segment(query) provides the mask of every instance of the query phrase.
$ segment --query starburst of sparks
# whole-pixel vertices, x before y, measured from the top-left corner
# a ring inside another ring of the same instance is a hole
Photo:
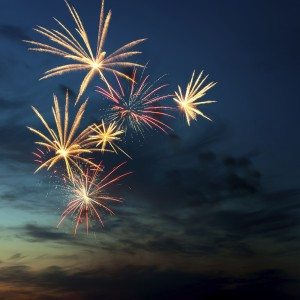
[[[78,71],[88,71],[81,84],[77,99],[77,102],[85,91],[87,87],[96,74],[99,74],[101,79],[107,83],[105,72],[113,72],[124,78],[131,79],[123,72],[117,69],[124,67],[142,67],[139,64],[128,61],[128,58],[142,53],[138,51],[132,51],[132,48],[146,39],[141,39],[133,41],[123,46],[111,54],[107,56],[104,47],[111,18],[111,10],[106,16],[104,10],[104,0],[101,6],[97,45],[96,51],[93,52],[91,44],[85,28],[81,19],[76,9],[65,1],[69,11],[76,25],[76,32],[79,34],[80,40],[60,21],[54,18],[62,30],[53,30],[40,26],[35,29],[38,33],[47,38],[55,45],[33,41],[24,41],[34,46],[28,49],[39,52],[44,52],[64,57],[65,59],[72,60],[74,63],[59,66],[45,72],[45,76],[40,79],[46,79],[55,76],[62,75],[66,73]]]
[[[175,92],[175,96],[174,100],[177,104],[179,109],[184,112],[189,127],[191,120],[197,120],[197,114],[211,121],[212,120],[208,117],[201,111],[196,107],[207,104],[215,103],[217,101],[197,101],[201,98],[206,95],[207,91],[216,85],[216,82],[211,82],[203,86],[208,76],[203,77],[203,70],[194,82],[195,72],[194,70],[191,79],[187,86],[186,90],[184,95],[180,86],[178,86],[178,92]]]
[[[106,151],[111,151],[117,154],[118,154],[118,150],[124,154],[129,158],[131,159],[131,157],[123,150],[116,143],[121,141],[122,140],[121,136],[124,135],[124,130],[120,129],[116,122],[112,122],[107,125],[103,120],[102,121],[99,125],[95,124],[91,126],[91,134],[88,139],[91,143],[96,145],[96,147],[100,147],[101,152],[103,153]]]
[[[68,177],[73,180],[73,168],[77,169],[77,171],[81,171],[80,163],[84,163],[96,168],[97,165],[87,158],[82,157],[82,155],[91,153],[98,150],[91,148],[87,139],[90,133],[90,129],[89,127],[82,131],[80,134],[76,135],[77,130],[80,125],[87,104],[86,100],[79,108],[73,122],[70,127],[69,112],[69,96],[67,91],[64,112],[64,117],[62,120],[61,112],[57,96],[54,95],[54,106],[52,107],[52,111],[55,122],[55,129],[52,129],[45,119],[35,107],[31,107],[44,126],[47,133],[38,130],[30,127],[27,128],[37,135],[42,140],[35,143],[42,147],[50,154],[50,159],[42,161],[44,153],[41,149],[34,153],[37,158],[40,165],[35,172],[37,172],[43,168],[50,169],[60,161],[64,161]]]
[[[168,112],[174,108],[165,105],[161,105],[162,101],[173,96],[168,94],[160,95],[161,90],[168,86],[167,84],[157,85],[157,83],[162,78],[160,78],[153,83],[148,83],[149,75],[138,78],[136,67],[133,71],[132,79],[131,83],[124,86],[121,81],[115,73],[115,77],[117,82],[118,90],[107,84],[107,90],[101,87],[97,87],[97,91],[110,101],[113,105],[107,115],[107,119],[110,121],[114,121],[121,126],[126,128],[131,128],[137,133],[143,134],[145,128],[153,128],[161,130],[166,133],[168,129],[171,130],[173,129],[160,120],[163,116],[174,117]]]
[[[80,224],[85,224],[87,233],[88,233],[91,221],[94,220],[98,220],[103,227],[104,224],[100,214],[100,210],[103,210],[112,215],[115,213],[109,208],[107,203],[112,202],[122,202],[122,199],[112,196],[108,191],[109,188],[131,173],[131,172],[124,173],[120,175],[115,175],[117,171],[126,163],[122,163],[114,168],[101,179],[99,175],[104,171],[99,168],[91,170],[87,169],[84,173],[79,173],[74,176],[74,181],[70,181],[66,188],[70,201],[69,201],[65,210],[62,214],[58,227],[59,227],[68,215],[73,215],[75,224],[74,234],[76,234]]]

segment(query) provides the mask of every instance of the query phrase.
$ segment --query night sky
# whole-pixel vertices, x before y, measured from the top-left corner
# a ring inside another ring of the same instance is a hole
[[[106,8],[112,9],[113,14],[106,45],[108,53],[132,40],[147,37],[147,41],[139,48],[144,53],[135,59],[140,63],[148,63],[147,71],[153,79],[165,74],[171,92],[188,81],[194,69],[210,74],[210,79],[219,83],[208,94],[206,98],[219,101],[203,108],[214,122],[200,118],[189,127],[181,114],[169,123],[175,131],[166,135],[160,132],[149,133],[144,140],[130,141],[124,146],[134,158],[125,168],[135,173],[123,181],[122,190],[125,202],[115,206],[116,216],[106,216],[104,230],[99,226],[88,236],[82,231],[74,237],[71,220],[56,229],[65,200],[61,192],[45,172],[33,174],[36,168],[33,159],[34,137],[25,126],[41,127],[31,108],[32,104],[49,118],[53,92],[63,100],[66,88],[75,97],[84,74],[77,73],[38,82],[44,71],[65,61],[54,56],[29,52],[23,39],[44,40],[31,29],[37,25],[55,29],[54,16],[73,29],[73,24],[63,0],[1,0],[0,19],[0,161],[0,300],[107,299],[202,299],[299,299],[300,268],[299,253],[300,182],[299,95],[299,1],[200,0],[106,1]],[[100,0],[73,0],[92,39],[96,39]],[[85,122],[89,123],[100,119],[102,105],[106,100],[94,92],[94,86],[102,83],[96,79],[85,94],[90,98]],[[109,166],[125,160],[124,156],[106,159]]]

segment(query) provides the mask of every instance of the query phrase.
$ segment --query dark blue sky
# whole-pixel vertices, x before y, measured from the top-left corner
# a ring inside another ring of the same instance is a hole
[[[69,233],[69,228],[55,229],[62,201],[44,175],[33,175],[35,166],[32,162],[33,138],[26,129],[27,125],[39,126],[29,106],[36,105],[43,113],[50,112],[52,94],[57,93],[62,97],[65,86],[76,92],[84,74],[74,74],[38,82],[44,71],[59,64],[63,60],[49,55],[28,52],[23,39],[41,39],[32,29],[39,24],[51,29],[56,26],[52,17],[56,17],[72,28],[73,24],[63,1],[11,0],[2,2],[0,16],[0,132],[1,137],[0,198],[0,298],[10,299],[93,299],[104,295],[104,299],[120,299],[114,289],[116,282],[126,299],[182,299],[183,295],[188,299],[246,299],[263,296],[267,299],[296,299],[299,270],[299,195],[300,161],[298,80],[299,76],[299,1],[198,1],[194,0],[178,1],[164,0],[146,1],[130,0],[126,1],[106,0],[106,8],[112,9],[113,15],[107,41],[107,53],[129,41],[145,37],[149,39],[140,48],[144,52],[137,60],[142,63],[149,62],[148,70],[153,78],[165,74],[172,90],[188,81],[193,70],[204,70],[217,85],[207,96],[219,102],[206,108],[207,114],[213,118],[213,123],[200,119],[188,128],[181,116],[173,123],[174,135],[166,136],[159,134],[150,135],[140,146],[129,145],[130,150],[135,151],[135,159],[129,165],[137,174],[130,179],[131,190],[126,190],[126,201],[118,211],[118,216],[107,220],[106,230],[97,232],[96,238],[74,237]],[[72,1],[78,10],[91,37],[96,37],[100,0]],[[94,92],[95,81],[86,94],[94,106],[102,104]],[[87,292],[77,289],[70,281],[81,282]],[[92,120],[98,114],[90,111]],[[106,283],[98,288],[99,280]],[[141,280],[146,286],[141,290]]]

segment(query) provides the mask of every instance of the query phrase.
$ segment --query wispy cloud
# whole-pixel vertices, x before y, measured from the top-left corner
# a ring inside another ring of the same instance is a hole
[[[26,40],[30,39],[30,38],[22,27],[17,26],[9,24],[0,24],[0,36],[1,36],[11,41],[19,43],[23,43],[22,40]]]

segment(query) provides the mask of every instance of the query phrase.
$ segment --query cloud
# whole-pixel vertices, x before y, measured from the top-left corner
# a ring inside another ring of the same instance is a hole
[[[3,112],[3,110],[9,111],[12,110],[16,111],[17,110],[22,110],[26,104],[25,102],[21,102],[21,104],[19,100],[17,104],[15,101],[10,101],[3,98],[0,98],[0,106],[2,111],[0,112]]]
[[[19,260],[24,258],[26,257],[21,254],[21,253],[17,253],[13,255],[8,259],[11,260],[15,260],[13,261]]]
[[[272,259],[281,255],[279,248],[283,246],[286,252],[294,253],[297,248],[296,236],[299,231],[297,216],[299,209],[299,190],[279,189],[269,190],[264,186],[261,171],[257,169],[253,160],[253,154],[238,156],[224,154],[211,150],[212,144],[206,143],[199,139],[197,143],[181,137],[175,137],[180,144],[173,149],[173,136],[169,141],[155,142],[156,148],[154,152],[146,147],[140,156],[133,162],[135,173],[131,178],[133,188],[127,198],[125,207],[130,207],[132,214],[120,210],[120,220],[108,225],[110,235],[113,241],[103,243],[102,248],[111,251],[125,251],[129,253],[138,253],[143,250],[151,253],[187,255],[191,257],[210,257],[219,256],[223,253],[239,259],[254,257],[263,253],[271,254]],[[263,251],[253,244],[253,240],[265,241],[267,245]],[[281,246],[277,246],[280,240]]]
[[[0,126],[0,139],[6,143],[2,143],[0,152],[1,154],[1,160],[6,160],[10,159],[16,162],[32,163],[32,154],[31,154],[33,147],[33,140],[32,136],[28,132],[26,127],[22,125],[15,124],[13,120],[8,120],[5,125]]]
[[[249,299],[258,298],[262,296],[266,299],[294,299],[289,290],[289,286],[296,287],[297,283],[288,277],[288,275],[279,270],[273,269],[269,269],[239,277],[198,273],[193,273],[171,270],[161,270],[153,266],[143,267],[136,267],[128,266],[113,272],[108,272],[100,267],[87,271],[68,272],[61,268],[56,266],[50,267],[37,272],[33,271],[26,265],[21,265],[17,266],[5,267],[0,268],[0,279],[3,284],[12,284],[16,293],[25,286],[33,289],[32,295],[28,295],[28,299],[41,299],[41,294],[47,294],[51,296],[59,296],[60,299],[69,299],[70,296],[74,295],[76,299],[97,299],[101,298],[109,300],[116,299],[129,299],[156,299],[160,300],[169,299],[204,299]]]
[[[21,43],[23,43],[22,40],[29,40],[30,38],[26,33],[23,28],[22,28],[18,26],[7,24],[0,24],[0,36],[4,37],[5,38],[14,42]]]
[[[23,226],[11,228],[15,231],[18,238],[23,239],[31,243],[49,243],[63,245],[69,245],[83,247],[82,249],[87,251],[91,251],[91,249],[98,249],[98,247],[93,241],[85,240],[81,239],[80,236],[75,236],[69,233],[63,232],[61,228],[58,229],[54,227],[38,225],[39,224],[26,224]],[[64,258],[66,260],[71,259],[76,257],[76,253],[74,256],[73,254],[69,256],[65,254],[56,256],[56,258],[60,258],[60,259]],[[46,255],[49,256],[49,254]]]
[[[44,227],[33,224],[26,224],[24,228],[25,233],[32,243],[33,242],[56,241],[68,241],[73,240],[73,237],[70,235],[59,231],[49,227]]]

